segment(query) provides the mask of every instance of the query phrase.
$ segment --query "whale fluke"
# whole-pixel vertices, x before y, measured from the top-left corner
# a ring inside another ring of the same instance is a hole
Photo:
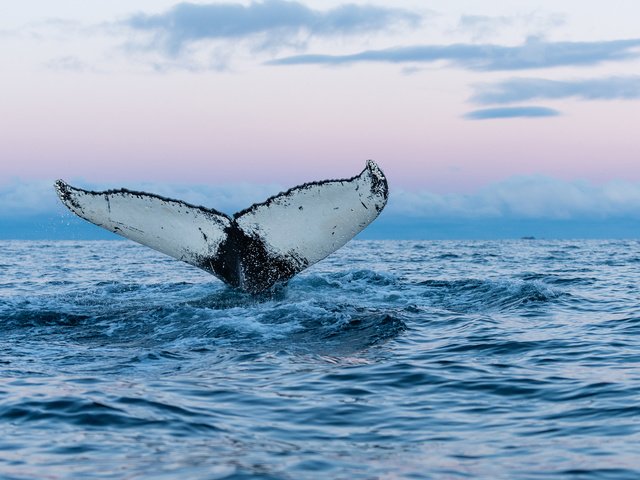
[[[373,221],[385,206],[388,196],[388,186],[384,174],[374,162],[369,160],[361,173],[353,178],[306,183],[288,190],[230,216],[210,208],[194,205],[153,194],[122,189],[97,192],[73,187],[60,180],[55,183],[55,188],[60,199],[73,213],[99,226],[211,273],[229,285],[250,293],[258,293],[268,289],[277,283],[284,283],[296,274],[324,258],[341,247]]]

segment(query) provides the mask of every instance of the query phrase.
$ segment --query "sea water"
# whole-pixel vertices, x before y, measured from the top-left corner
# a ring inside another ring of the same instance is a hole
[[[0,242],[0,477],[4,479],[125,478],[273,479],[476,478],[640,478],[640,241],[566,241],[522,240],[518,241],[356,241],[291,280],[288,286],[258,298],[229,289],[213,276],[128,241]]]

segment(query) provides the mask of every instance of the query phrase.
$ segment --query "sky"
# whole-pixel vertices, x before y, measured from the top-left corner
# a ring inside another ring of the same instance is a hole
[[[363,233],[363,238],[640,237],[640,28],[640,3],[635,0],[441,1],[207,1],[179,2],[163,0],[57,1],[27,0],[0,5],[0,238],[112,238],[66,213],[53,194],[52,182],[59,177],[84,188],[136,188],[180,198],[232,213],[281,190],[306,181],[350,177],[362,170],[367,159],[374,159],[388,176],[391,192],[389,205],[379,220]]]

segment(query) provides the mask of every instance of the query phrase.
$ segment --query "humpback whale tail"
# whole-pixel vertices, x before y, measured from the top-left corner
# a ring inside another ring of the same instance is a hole
[[[373,221],[385,206],[388,196],[388,186],[384,174],[374,162],[369,160],[361,173],[349,179],[319,181],[297,186],[230,216],[210,208],[194,205],[153,194],[122,189],[97,192],[72,187],[61,180],[55,182],[55,188],[60,199],[73,213],[101,227],[207,271],[232,286],[250,293],[258,293],[286,280],[340,248]]]

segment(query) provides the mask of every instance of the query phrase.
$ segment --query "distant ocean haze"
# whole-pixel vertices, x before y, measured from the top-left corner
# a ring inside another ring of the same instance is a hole
[[[599,184],[586,181],[567,181],[541,176],[511,178],[467,193],[438,193],[426,190],[404,190],[395,186],[391,177],[389,203],[379,218],[359,235],[361,239],[424,239],[519,238],[523,236],[534,236],[548,238],[637,238],[640,234],[640,184],[626,181],[616,181]],[[50,180],[8,182],[0,185],[0,239],[110,239],[119,238],[75,217],[64,208],[57,198]],[[90,189],[100,190],[124,186],[132,189],[150,192],[213,208],[231,214],[288,188],[280,184],[257,184],[245,183],[204,185],[200,184],[150,183],[133,182],[96,184],[77,181],[71,184]]]

